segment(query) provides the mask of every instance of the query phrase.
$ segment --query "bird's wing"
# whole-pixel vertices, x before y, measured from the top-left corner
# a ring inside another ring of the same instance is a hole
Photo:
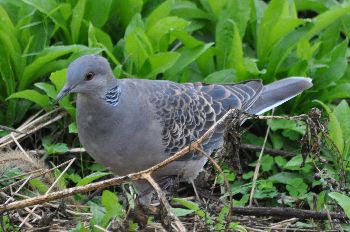
[[[170,82],[161,82],[162,84],[157,83],[152,86],[150,94],[150,100],[156,111],[157,118],[160,122],[162,126],[162,140],[165,147],[165,153],[171,155],[175,153],[198,138],[204,133],[219,119],[226,113],[226,111],[233,108],[245,110],[249,108],[259,96],[263,87],[261,81],[256,80],[243,83],[226,85],[207,85],[199,83],[187,84],[178,84]],[[216,130],[214,134],[202,145],[204,150],[210,153],[214,149],[218,147],[222,142],[223,128]],[[184,159],[195,158],[194,154],[189,154]]]

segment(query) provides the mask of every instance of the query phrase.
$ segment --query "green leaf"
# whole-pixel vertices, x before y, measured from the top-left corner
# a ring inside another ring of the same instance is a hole
[[[72,37],[72,41],[73,43],[77,43],[79,38],[81,25],[83,20],[85,10],[86,0],[78,0],[78,1],[75,6],[72,13],[72,17],[70,26]],[[97,15],[99,15],[98,13]]]
[[[49,101],[49,97],[38,92],[34,90],[23,90],[10,95],[7,99],[9,99],[20,98],[29,100],[37,104],[43,108],[45,108],[49,106],[50,105]]]
[[[55,99],[57,94],[57,92],[54,86],[50,84],[42,82],[40,82],[33,85],[37,86],[36,87],[44,91],[47,95],[48,96],[52,99]]]
[[[115,5],[115,9],[118,10],[114,13],[119,16],[122,26],[125,27],[127,26],[134,15],[141,12],[143,5],[143,0],[121,0],[119,1],[115,1],[116,7]]]
[[[151,67],[151,71],[149,75],[147,75],[151,78],[156,76],[157,74],[162,73],[163,73],[174,65],[180,56],[181,55],[177,52],[161,52],[156,54],[150,55],[149,60]]]
[[[344,7],[337,5],[336,5],[329,10],[324,12],[325,13],[320,14],[313,19],[314,24],[312,28],[307,34],[306,38],[309,39],[316,35],[321,31],[326,28],[331,24],[343,16],[349,13],[350,11],[350,5],[348,5]]]
[[[76,122],[71,122],[73,123],[70,123],[68,127],[69,129],[69,133],[73,133],[77,134],[78,133],[77,126]]]
[[[189,215],[193,213],[194,212],[195,212],[194,210],[179,208],[172,208],[172,212],[178,217],[181,217]]]
[[[275,43],[292,31],[298,26],[302,24],[303,20],[297,18],[297,14],[293,0],[287,0],[283,1],[277,0],[272,0],[268,5],[264,13],[259,29],[258,33],[257,50],[258,57],[263,61],[267,58],[270,51]]]
[[[337,119],[342,130],[343,134],[343,138],[348,142],[350,142],[350,109],[348,104],[346,100],[342,100],[333,110],[333,113],[334,115]]]
[[[185,1],[176,1],[176,4],[173,4],[171,11],[171,15],[175,15],[182,18],[189,19],[202,19],[211,20],[212,18],[210,14],[206,12],[201,9],[199,9],[195,2]],[[192,20],[194,26],[195,23],[200,23],[197,21]]]
[[[287,185],[286,188],[292,197],[293,196],[301,196],[308,192],[307,191],[308,185],[304,183],[303,179],[299,178],[295,178],[295,179],[290,180]]]
[[[106,214],[104,215],[102,224],[103,226],[107,226],[109,221],[113,218],[116,217],[116,218],[120,218],[124,215],[124,211],[123,207],[119,202],[118,198],[115,193],[112,192],[108,190],[104,190],[102,194],[101,201],[102,204],[106,210]]]
[[[48,189],[48,188],[39,178],[36,178],[29,180],[30,185],[31,185],[37,189],[40,193],[46,193]]]
[[[95,180],[108,175],[111,173],[103,172],[95,172],[81,179],[76,186],[83,186],[88,184],[94,181]]]
[[[60,153],[64,153],[68,151],[69,150],[66,144],[64,143],[52,143],[52,139],[50,137],[46,137],[42,139],[42,143],[45,150],[48,155]]]
[[[219,84],[217,83],[224,84],[231,84],[235,82],[236,80],[236,73],[234,69],[226,69],[218,71],[217,71],[209,75],[203,80],[205,83],[212,84]]]
[[[63,87],[65,83],[66,79],[66,69],[63,69],[52,73],[49,79],[53,82],[57,90],[57,92],[60,91]],[[75,108],[74,107],[69,100],[69,94],[59,101],[59,105],[63,107],[73,118],[75,118],[76,112]]]
[[[296,155],[298,156],[294,156],[291,160],[288,161],[284,167],[285,169],[294,170],[300,170],[300,168],[303,162],[303,157],[300,155]]]
[[[285,158],[281,156],[276,156],[274,159],[276,164],[281,168],[285,167],[284,166],[287,162]]]
[[[153,49],[148,37],[143,30],[139,28],[135,28],[133,31],[128,34],[125,38],[125,50],[124,52],[126,57],[130,57],[130,58],[133,62],[135,64],[136,68],[137,71],[142,70],[141,69],[145,62],[152,53],[153,55]]]
[[[102,224],[105,213],[105,208],[92,201],[89,201],[88,203],[90,207],[90,210],[93,216],[93,217],[90,222],[90,224],[94,225],[95,224],[100,225]]]
[[[270,79],[277,72],[279,67],[286,58],[291,52],[294,47],[298,44],[301,39],[309,40],[316,35],[340,18],[346,14],[350,11],[350,5],[345,7],[335,7],[315,17],[311,23],[305,24],[302,28],[294,30],[285,36],[273,47],[271,55],[269,57],[268,68],[266,74],[263,78]],[[284,0],[279,2],[285,2]],[[259,39],[261,36],[259,34]],[[265,29],[269,30],[268,28]]]
[[[269,177],[268,180],[272,181],[274,183],[278,183],[287,184],[292,180],[296,178],[300,178],[301,176],[301,175],[291,172],[282,172],[278,173]],[[300,171],[300,168],[299,169]]]
[[[236,23],[239,33],[243,39],[243,37],[244,37],[247,25],[250,18],[251,10],[251,1],[249,0],[244,1],[238,0],[229,0],[231,1],[227,1],[226,8],[222,13],[219,20],[230,18],[231,19]]]
[[[156,8],[147,16],[146,21],[146,28],[149,29],[154,26],[154,24],[158,22],[161,19],[165,17],[169,16],[171,10],[174,3],[174,0],[169,0],[165,1]]]
[[[331,138],[341,154],[343,154],[344,148],[344,141],[343,132],[340,124],[337,118],[328,106],[321,102],[317,100],[313,100],[316,102],[322,105],[322,107],[326,110],[329,117],[328,131]]]
[[[166,76],[174,76],[185,68],[190,64],[193,62],[201,55],[210,48],[213,44],[214,43],[208,43],[203,45],[202,45],[192,48],[185,48],[181,49],[181,54],[179,58],[172,68],[171,68],[166,72]]]
[[[205,1],[201,1],[201,2],[204,6],[209,11],[217,17],[219,17],[220,16],[222,11],[226,4],[227,4],[228,0],[207,0]]]
[[[101,1],[91,0],[87,0],[86,6],[85,15],[86,20],[91,21],[93,25],[99,28],[100,28],[105,25],[108,20],[112,5],[113,1],[114,0],[105,0]]]
[[[347,39],[340,43],[332,50],[332,51],[330,55],[330,61],[325,64],[329,67],[325,67],[321,68],[316,72],[316,77],[314,81],[318,84],[324,86],[328,86],[332,83],[331,82],[339,80],[344,74],[348,66],[347,57],[348,41]],[[331,76],[331,81],[330,79]]]
[[[58,65],[60,70],[65,67],[69,64],[71,60],[67,59],[62,61],[57,59],[63,56],[67,55],[71,53],[79,54],[79,52],[83,53],[91,54],[95,54],[100,51],[93,48],[88,48],[84,46],[80,45],[69,45],[67,46],[52,46],[45,49],[37,55],[37,57],[31,64],[27,65],[25,69],[22,77],[19,84],[19,90],[23,90],[33,82],[39,78],[43,71],[47,71],[49,73],[53,71],[57,70],[57,66],[54,65]]]
[[[182,205],[189,209],[194,211],[197,215],[203,219],[205,219],[206,223],[211,225],[212,224],[213,224],[212,220],[209,214],[208,214],[200,208],[198,204],[181,198],[173,198],[173,201]]]
[[[349,220],[350,218],[350,197],[347,196],[343,194],[336,192],[330,192],[332,193],[328,193],[329,197],[330,197],[337,201],[338,203],[343,209],[345,213]]]
[[[66,36],[69,37],[69,33],[63,16],[60,10],[60,8],[63,6],[59,4],[54,0],[21,0],[27,4],[32,6],[39,11],[44,14],[51,19],[58,26],[62,28]]]
[[[272,168],[274,161],[272,156],[268,155],[264,155],[262,158],[261,164],[262,170],[266,172],[266,171],[270,171]]]
[[[49,78],[51,81],[55,86],[57,91],[61,90],[63,87],[65,83],[66,79],[66,75],[67,69],[63,69],[52,73],[51,74]]]
[[[243,80],[246,72],[244,65],[243,52],[242,47],[242,43],[238,28],[236,24],[233,20],[229,19],[224,19],[218,22],[216,33],[217,62],[220,69],[225,69],[232,68],[236,70],[237,74],[238,80]]]
[[[304,122],[288,120],[268,120],[268,125],[270,125],[272,131],[276,131],[282,129],[282,130],[286,130],[286,129],[294,131],[301,135],[303,135],[305,134],[306,126]]]
[[[170,16],[161,19],[156,22],[151,28],[147,30],[147,34],[149,37],[155,51],[166,51],[170,43],[171,44],[172,43],[174,39],[170,40],[169,38],[165,38],[166,35],[173,31],[182,31],[190,23],[185,20],[181,18],[174,16]]]

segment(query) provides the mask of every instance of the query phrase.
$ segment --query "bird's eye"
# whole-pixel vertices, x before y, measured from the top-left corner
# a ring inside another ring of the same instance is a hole
[[[92,72],[88,72],[85,76],[85,80],[88,81],[92,80],[95,74]]]

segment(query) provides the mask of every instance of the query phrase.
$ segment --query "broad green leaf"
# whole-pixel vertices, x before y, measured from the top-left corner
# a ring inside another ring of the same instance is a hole
[[[141,14],[137,13],[139,14],[135,14],[135,16],[133,17],[125,30],[125,34],[124,38],[125,38],[131,33],[135,30],[140,30],[145,31],[145,27]]]
[[[108,20],[112,5],[113,1],[114,0],[105,0],[101,1],[91,0],[87,0],[85,13],[85,17],[88,21],[92,22],[93,25],[99,28],[100,28],[105,25]]]
[[[70,123],[68,127],[69,131],[69,133],[73,133],[77,134],[78,133],[77,126],[76,122],[71,122],[73,123]]]
[[[350,197],[347,196],[343,194],[336,192],[335,192],[328,193],[329,196],[338,202],[338,203],[343,209],[345,213],[349,220],[350,218]]]
[[[174,4],[171,10],[171,15],[175,15],[181,18],[190,19],[204,19],[211,20],[212,18],[210,14],[206,12],[201,9],[199,9],[197,5],[193,2],[187,1],[176,1],[176,4]],[[198,21],[191,21],[193,22],[192,26],[193,25],[196,23],[198,23]]]
[[[98,28],[94,27],[91,22],[89,25],[88,32],[88,43],[90,47],[101,47],[114,64],[119,65],[120,65],[120,63],[114,55],[113,52],[113,44],[110,36],[109,35]]]
[[[69,150],[67,144],[63,143],[49,143],[47,144],[43,143],[43,145],[47,154],[49,155],[54,154],[61,154],[65,153]]]
[[[45,183],[43,183],[40,179],[36,178],[29,180],[30,185],[31,185],[37,189],[40,193],[46,193],[48,189],[48,186],[45,185]]]
[[[120,0],[115,2],[116,6],[115,7],[116,11],[115,13],[119,16],[121,23],[124,28],[127,26],[134,15],[141,12],[143,5],[143,0]]]
[[[320,13],[335,5],[336,3],[335,1],[331,0],[321,0],[323,1],[315,0],[295,0],[296,8],[297,6],[298,10],[312,10],[317,12]]]
[[[78,0],[78,1],[75,6],[72,13],[72,18],[70,26],[72,37],[72,41],[73,43],[77,43],[79,38],[81,25],[83,20],[85,10],[86,0]]]
[[[193,48],[184,48],[180,50],[181,54],[175,65],[166,72],[167,76],[173,76],[184,69],[187,66],[191,63],[193,62],[201,55],[210,48],[213,44],[214,43],[209,43]]]
[[[181,217],[189,215],[193,213],[194,212],[196,211],[194,210],[189,209],[177,208],[173,208],[171,209],[174,214],[178,217]]]
[[[148,30],[147,29],[147,34],[149,37],[155,51],[166,51],[170,43],[172,43],[172,39],[163,38],[172,31],[180,30],[178,31],[184,30],[184,28],[190,23],[185,20],[181,18],[174,16],[168,16],[170,17],[165,17],[159,20]]]
[[[69,34],[68,29],[62,14],[60,10],[61,6],[62,5],[58,4],[55,0],[21,0],[26,3],[30,5],[50,18],[51,18],[54,23],[58,26],[62,28],[66,36],[69,37]]]
[[[195,210],[194,211],[197,215],[203,219],[205,219],[206,222],[211,225],[213,223],[211,217],[204,211],[200,208],[198,204],[181,198],[173,198],[173,201],[182,205],[191,210]]]
[[[295,29],[295,28],[303,23],[303,20],[297,18],[297,14],[293,0],[287,0],[283,1],[277,0],[272,0],[268,5],[263,17],[261,23],[259,27],[258,35],[257,52],[259,59],[265,61],[273,45],[282,38]]]
[[[236,73],[234,69],[225,69],[223,70],[217,71],[209,75],[203,80],[205,83],[212,84],[222,83],[223,84],[231,84],[235,82],[236,80]]]
[[[148,76],[151,78],[156,76],[157,74],[162,73],[163,73],[174,65],[180,56],[181,55],[177,52],[163,52],[165,53],[159,52],[161,53],[154,54],[149,57],[149,61],[151,66],[151,72]]]
[[[304,25],[301,29],[297,29],[293,31],[287,35],[278,42],[272,50],[271,54],[269,58],[268,68],[266,74],[263,78],[270,78],[275,75],[278,69],[281,64],[299,41],[303,38],[308,40],[326,28],[331,24],[346,14],[350,11],[350,5],[345,7],[335,7],[315,17],[312,22]]]
[[[166,0],[156,8],[147,16],[146,21],[146,28],[149,29],[154,26],[154,24],[158,22],[161,19],[165,17],[169,16],[171,10],[174,3],[174,0]]]
[[[136,67],[136,70],[139,71],[142,67],[145,62],[152,53],[153,55],[153,49],[148,37],[142,29],[136,28],[135,29],[125,37],[125,50],[124,52],[126,57],[129,57],[130,60],[132,60]]]
[[[298,156],[295,156],[291,159],[285,164],[284,168],[290,170],[300,170],[301,165],[303,162],[303,157],[300,155],[296,155]]]
[[[52,99],[55,99],[57,95],[57,92],[54,86],[50,84],[42,82],[34,84],[35,86],[44,91],[45,91],[46,95]]]
[[[310,25],[307,25],[299,29],[297,29],[293,31],[281,39],[272,49],[271,53],[269,57],[268,66],[265,75],[262,77],[266,80],[272,81],[272,77],[277,73],[279,68],[285,59],[290,55],[292,50],[293,50],[300,40],[300,39],[304,37],[308,31]]]
[[[284,166],[287,162],[285,158],[281,156],[276,156],[274,159],[276,164],[281,168],[284,168]]]
[[[91,174],[87,176],[86,176],[79,181],[76,186],[83,186],[88,184],[94,181],[95,180],[108,175],[111,173],[103,172],[95,172]]]
[[[171,36],[173,36],[182,42],[184,46],[191,48],[204,44],[203,42],[197,39],[191,35],[187,32],[183,30],[179,31],[180,30],[174,30],[176,31],[171,31]]]
[[[63,60],[56,60],[59,58],[66,55],[73,53],[77,53],[81,52],[86,53],[96,53],[97,50],[83,46],[79,45],[69,45],[67,46],[52,46],[43,50],[37,57],[34,61],[25,68],[24,72],[19,84],[19,90],[22,90],[37,79],[44,69],[48,70],[48,72],[55,71],[48,69],[48,67],[54,69],[57,67],[49,65],[56,64],[61,64]],[[65,60],[64,65],[65,66],[69,64],[69,60]],[[62,68],[64,67],[59,67]]]
[[[342,134],[344,139],[344,150],[343,154],[344,160],[348,160],[349,159],[350,151],[350,109],[348,103],[344,100],[342,100],[333,110],[333,112],[339,123],[342,130]]]
[[[91,225],[92,224],[102,225],[103,219],[106,212],[105,208],[98,204],[92,201],[89,201],[88,204],[90,206],[90,210],[92,214],[92,219],[90,221]]]
[[[274,162],[274,160],[272,156],[268,155],[264,155],[262,158],[261,164],[262,170],[263,171],[265,171],[266,172],[271,170],[273,166]]]
[[[304,195],[307,191],[308,185],[304,183],[303,179],[301,178],[295,178],[291,180],[290,180],[287,185],[286,188],[290,194],[291,196],[295,196],[295,197]]]
[[[227,69],[232,68],[236,70],[237,76],[238,81],[244,79],[246,71],[244,67],[243,51],[241,37],[239,33],[239,29],[234,21],[230,19],[223,19],[219,21],[217,26],[216,35],[217,60],[220,69]]]
[[[227,2],[227,4],[226,9],[223,11],[220,17],[219,21],[226,18],[232,19],[235,23],[238,29],[239,33],[239,34],[242,38],[244,37],[248,21],[249,21],[251,12],[251,0],[242,1],[240,0],[231,0]]]
[[[319,46],[320,45],[319,41],[317,44],[316,42],[314,46],[311,46],[310,42],[305,38],[302,38],[298,44],[297,47],[297,54],[300,59],[307,60],[311,59],[314,53]]]
[[[304,135],[306,128],[306,127],[305,123],[299,121],[285,120],[268,120],[268,125],[270,125],[272,131],[281,130],[279,129],[285,130],[287,129],[292,130],[300,134],[300,135]]]
[[[49,79],[50,79],[53,84],[55,85],[57,92],[61,90],[63,87],[65,83],[66,79],[66,69],[63,69],[52,73]],[[69,95],[68,95],[59,101],[59,105],[63,107],[70,115],[73,119],[74,117],[75,119],[76,111],[74,107],[71,103],[69,99]]]
[[[123,207],[119,202],[118,198],[115,193],[112,192],[108,190],[104,190],[102,194],[101,201],[102,204],[106,210],[106,214],[104,216],[103,220],[102,225],[107,226],[109,221],[113,218],[116,217],[116,218],[120,218],[124,215],[124,211]]]
[[[336,81],[340,79],[344,74],[348,65],[347,56],[348,45],[348,41],[347,39],[340,43],[332,50],[332,51],[330,55],[330,61],[326,63],[329,67],[320,68],[318,71],[317,69],[315,81],[316,83],[316,80],[319,85],[326,86],[330,85],[333,81]]]
[[[299,178],[302,176],[296,173],[290,172],[281,172],[279,173],[278,173],[269,177],[268,180],[273,181],[271,182],[277,183],[288,184],[292,179]],[[299,162],[299,166],[300,168],[300,164]]]
[[[9,99],[20,98],[29,100],[35,103],[44,108],[48,107],[50,105],[49,101],[49,97],[38,92],[34,90],[24,90],[12,94],[7,98]]]
[[[52,73],[49,78],[51,81],[55,86],[57,91],[61,90],[63,87],[65,83],[66,79],[66,75],[67,69],[63,69]]]
[[[326,28],[341,17],[347,14],[349,14],[350,10],[350,5],[348,5],[343,7],[339,6],[332,7],[330,10],[324,12],[313,19],[313,26],[311,30],[307,33],[306,38],[309,39],[318,34],[318,33]]]
[[[208,10],[212,12],[215,16],[217,18],[219,17],[222,11],[226,4],[227,4],[228,0],[205,0],[207,1],[202,1],[202,3],[207,9]]]
[[[346,100],[343,100],[333,109],[333,113],[334,115],[337,119],[342,129],[344,139],[348,142],[350,142],[350,109],[348,104]]]

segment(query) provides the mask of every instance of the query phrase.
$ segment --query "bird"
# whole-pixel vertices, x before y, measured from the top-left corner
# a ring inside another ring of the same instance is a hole
[[[289,100],[312,86],[312,79],[304,77],[290,77],[265,85],[259,80],[253,80],[230,84],[178,83],[166,80],[149,80],[134,78],[118,79],[114,77],[110,64],[104,57],[97,55],[85,55],[76,59],[68,66],[65,84],[56,97],[56,102],[70,93],[77,93],[76,107],[77,111],[77,126],[79,140],[88,153],[98,162],[103,165],[116,175],[125,175],[147,169],[171,156],[201,136],[230,109],[236,109],[253,114],[259,115]],[[196,178],[207,161],[207,157],[195,154],[195,152],[189,152],[185,156],[156,172],[154,177],[157,181],[175,176],[180,180],[190,182]],[[224,128],[217,128],[210,138],[203,143],[201,149],[209,154],[222,145]],[[146,181],[135,181],[135,187],[142,196],[146,196],[150,186]]]

